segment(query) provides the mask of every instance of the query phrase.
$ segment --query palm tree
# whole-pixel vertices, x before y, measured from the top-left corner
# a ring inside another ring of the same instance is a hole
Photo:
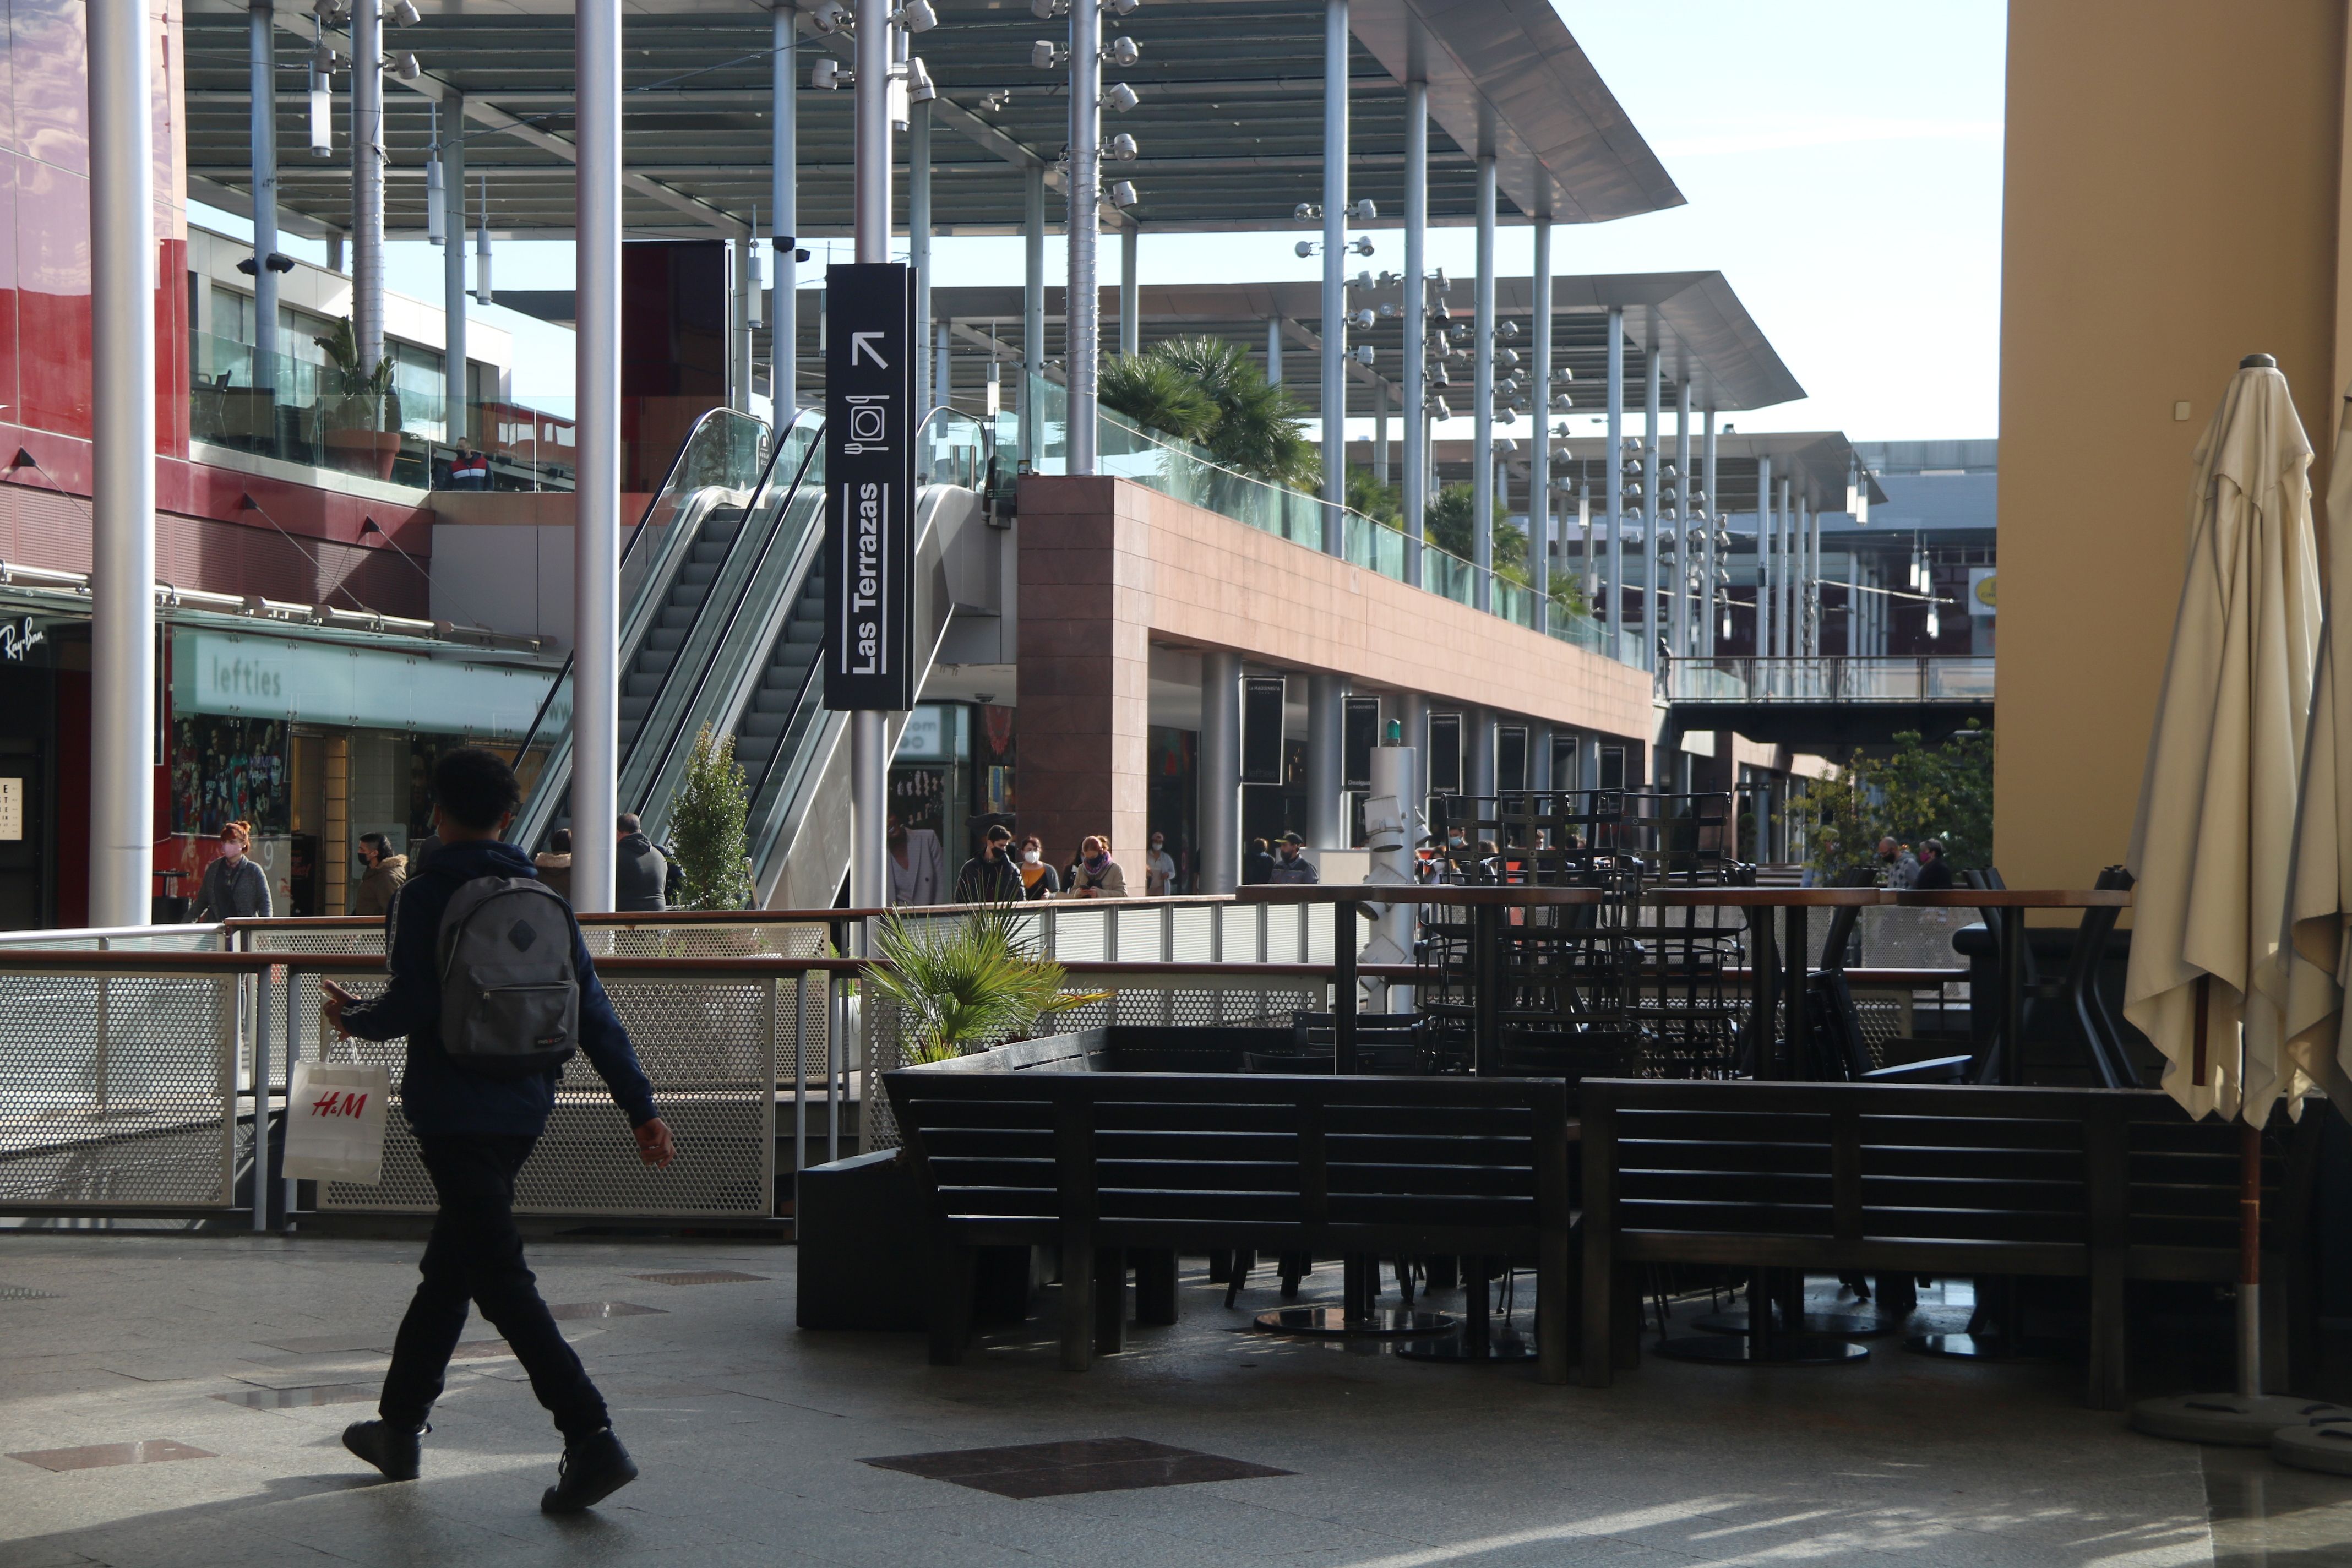
[[[1271,384],[1241,346],[1211,336],[1166,340],[1150,353],[1191,378],[1218,408],[1218,416],[1204,442],[1218,463],[1263,480],[1297,485],[1311,483],[1317,472],[1315,450],[1298,428],[1307,410],[1283,387]]]
[[[1101,403],[1148,428],[1181,441],[1204,441],[1219,421],[1221,409],[1201,383],[1164,358],[1150,354],[1113,357],[1100,363],[1097,393]]]
[[[329,374],[325,378],[328,399],[327,426],[330,429],[398,430],[402,423],[397,395],[394,388],[394,363],[391,354],[382,357],[373,372],[363,370],[352,322],[347,319],[335,321],[327,334],[312,339],[327,358]]]

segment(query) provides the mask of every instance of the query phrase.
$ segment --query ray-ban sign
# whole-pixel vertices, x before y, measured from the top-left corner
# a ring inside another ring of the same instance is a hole
[[[827,709],[904,710],[913,706],[913,533],[915,409],[912,353],[913,278],[909,268],[897,264],[833,265],[827,274],[826,433],[825,474],[828,494],[825,547],[826,616],[824,702]]]

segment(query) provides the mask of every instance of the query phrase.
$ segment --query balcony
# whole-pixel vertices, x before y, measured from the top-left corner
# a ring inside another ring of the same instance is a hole
[[[1899,731],[1917,730],[1933,741],[1973,721],[1990,724],[1994,710],[1995,659],[1988,657],[1819,657],[1686,658],[1673,660],[1660,677],[1661,688],[1679,726],[1688,730],[1729,729],[1758,741],[1799,745],[1884,743]]]

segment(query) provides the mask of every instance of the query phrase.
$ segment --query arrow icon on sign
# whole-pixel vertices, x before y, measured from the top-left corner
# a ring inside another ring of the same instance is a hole
[[[891,368],[875,346],[876,342],[884,338],[887,333],[880,331],[856,331],[852,333],[852,363],[856,363],[860,353],[869,356],[877,366],[885,370]]]

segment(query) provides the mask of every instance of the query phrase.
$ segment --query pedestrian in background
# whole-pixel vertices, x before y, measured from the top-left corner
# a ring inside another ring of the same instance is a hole
[[[1242,885],[1259,885],[1268,883],[1274,879],[1275,859],[1269,849],[1268,841],[1263,837],[1253,837],[1249,841],[1247,853],[1244,856],[1241,879]]]
[[[549,886],[569,903],[572,898],[572,837],[569,828],[557,828],[550,836],[549,849],[535,856],[533,864],[540,880]]]
[[[364,873],[353,894],[351,913],[364,916],[383,916],[389,911],[392,901],[407,878],[407,860],[405,856],[393,853],[388,837],[381,833],[366,833],[359,838],[357,856]]]
[[[642,830],[640,819],[635,813],[622,813],[616,819],[617,844],[614,866],[614,910],[626,912],[658,912],[667,908],[668,860]]]
[[[1055,868],[1045,861],[1041,838],[1033,833],[1023,840],[1018,868],[1027,900],[1038,900],[1054,897],[1061,891],[1062,880]]]
[[[1304,840],[1301,835],[1293,832],[1283,835],[1280,849],[1267,880],[1276,884],[1314,884],[1319,881],[1319,870],[1303,853]]]
[[[233,820],[223,825],[217,840],[219,854],[204,870],[190,921],[201,923],[236,918],[267,918],[272,914],[272,899],[268,876],[250,856],[252,830],[249,821]]]
[[[1123,869],[1111,858],[1107,838],[1090,835],[1082,843],[1078,860],[1072,869],[1067,896],[1078,898],[1123,898],[1128,896]]]
[[[1155,830],[1150,835],[1148,850],[1144,862],[1147,881],[1146,895],[1151,897],[1168,896],[1173,889],[1177,866],[1167,851],[1165,834]]]
[[[1026,894],[1019,873],[1012,864],[1010,857],[1012,836],[1010,829],[999,823],[988,828],[982,853],[967,861],[957,875],[953,900],[961,904],[1000,904],[1022,901]]]

